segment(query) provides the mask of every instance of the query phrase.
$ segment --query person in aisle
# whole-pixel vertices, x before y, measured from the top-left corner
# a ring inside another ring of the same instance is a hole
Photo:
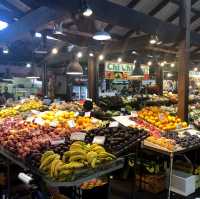
[[[5,104],[6,100],[3,95],[2,92],[2,87],[0,87],[0,106]]]
[[[3,98],[4,96],[5,100],[12,99],[14,99],[13,94],[12,94],[8,92],[8,88],[6,85],[4,88]]]

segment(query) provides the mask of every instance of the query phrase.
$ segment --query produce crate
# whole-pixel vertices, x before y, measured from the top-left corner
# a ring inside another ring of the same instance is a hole
[[[165,190],[165,175],[163,174],[159,174],[161,175],[141,175],[143,176],[136,175],[136,185],[137,187],[143,189],[141,190],[147,191],[152,193],[156,193],[154,194],[161,192]]]

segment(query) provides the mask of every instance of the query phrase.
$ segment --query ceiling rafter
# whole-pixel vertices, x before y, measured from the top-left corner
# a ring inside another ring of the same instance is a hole
[[[138,4],[140,0],[131,0],[131,2],[126,5],[126,7],[131,8],[131,9],[135,7],[137,4],[137,2]],[[109,24],[105,27],[105,31],[110,32],[112,30],[113,26],[114,25]]]
[[[162,1],[153,9],[148,13],[148,15],[153,16],[155,15],[162,9],[171,1],[169,0],[164,0]]]

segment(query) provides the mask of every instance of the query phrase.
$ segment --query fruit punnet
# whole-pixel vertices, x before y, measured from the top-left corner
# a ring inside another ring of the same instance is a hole
[[[182,122],[181,119],[176,116],[172,116],[167,112],[163,111],[161,108],[157,107],[145,107],[140,111],[138,112],[138,116],[144,120],[157,127],[163,131],[169,131],[182,128],[186,128],[188,126],[186,122]]]
[[[62,157],[58,154],[54,153],[54,151],[47,151],[42,155],[41,159],[41,163],[39,169],[44,172],[49,176],[59,181],[65,181],[69,179],[70,175],[71,175],[78,170],[88,167],[92,168],[96,168],[99,164],[116,159],[117,158],[113,155],[107,152],[106,151],[102,146],[95,144],[87,144],[83,142],[79,141],[75,141],[70,147],[69,150],[64,153]]]

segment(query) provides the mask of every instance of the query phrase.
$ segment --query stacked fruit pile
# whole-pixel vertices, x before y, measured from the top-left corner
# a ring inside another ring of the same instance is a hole
[[[136,121],[136,126],[140,127],[141,128],[147,129],[149,131],[150,135],[155,136],[153,137],[158,137],[158,139],[161,135],[159,134],[161,133],[160,130],[153,125],[139,118],[134,117],[130,117],[130,119],[134,121],[135,123]]]
[[[75,173],[78,170],[82,168],[88,167],[95,168],[100,164],[107,161],[111,161],[115,159],[115,156],[105,151],[105,150],[102,146],[95,144],[87,144],[83,142],[77,141],[70,146],[69,150],[64,153],[62,157],[58,154],[57,154],[52,151],[46,151],[42,156],[41,161],[40,170],[44,172],[51,177],[60,181],[64,181],[69,180],[71,175]]]
[[[175,142],[173,140],[162,137],[160,138],[156,138],[153,136],[149,136],[151,137],[148,137],[145,141],[152,143],[158,146],[159,147],[164,148],[170,151],[173,151],[175,148]]]
[[[100,128],[98,127],[104,126],[104,122],[101,122],[103,121],[91,117],[85,116],[77,116],[79,115],[74,112],[60,111],[47,111],[35,116],[37,117],[35,119],[35,121],[38,117],[40,120],[39,119],[40,123],[42,118],[42,123],[52,126],[57,127],[59,126],[69,128],[75,128],[80,130],[87,131],[96,128]]]
[[[163,131],[168,131],[178,129],[185,128],[188,126],[186,122],[182,122],[181,119],[176,116],[172,116],[168,113],[162,110],[161,108],[157,107],[145,107],[140,111],[138,112],[138,116],[151,124],[157,127]]]
[[[32,110],[40,110],[44,108],[44,107],[41,101],[37,100],[26,100],[26,101],[22,103],[17,105],[14,107],[5,108],[0,110],[0,118],[4,118],[12,116],[15,116],[23,112],[26,112]]]
[[[102,186],[108,183],[107,182],[106,180],[98,179],[92,179],[92,180],[82,183],[80,187],[82,190],[88,190],[92,189],[96,187]]]
[[[98,129],[96,129],[89,131],[85,139],[87,141],[85,142],[91,143],[93,140],[95,136],[103,136],[105,137],[105,141],[104,145],[106,148],[107,149],[114,154],[118,154],[121,150],[122,151],[131,144],[133,144],[138,141],[141,140],[145,139],[148,135],[148,132],[145,130],[141,128],[133,128],[118,126],[120,127],[110,127]]]
[[[76,101],[71,102],[67,102],[61,101],[63,102],[56,103],[52,103],[49,109],[55,111],[60,110],[75,111],[79,112],[82,111],[83,107],[83,106],[80,102]]]
[[[14,153],[19,157],[23,158],[25,157],[33,151],[38,151],[45,145],[49,144],[50,141],[59,139],[63,137],[69,136],[72,132],[69,128],[55,128],[47,126],[41,126],[36,124],[30,123],[25,122],[22,118],[18,117],[14,118],[8,118],[1,121],[0,126],[0,144],[7,149]]]
[[[164,135],[165,138],[166,136],[166,138],[175,140],[176,144],[182,147],[182,148],[186,148],[193,147],[197,145],[199,145],[200,141],[200,136],[196,134],[192,133],[188,131],[184,131],[182,132],[170,132]]]

